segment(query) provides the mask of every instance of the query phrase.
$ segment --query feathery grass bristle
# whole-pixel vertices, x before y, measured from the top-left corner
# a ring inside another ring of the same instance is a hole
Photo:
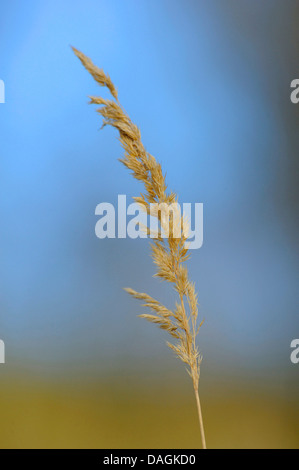
[[[175,228],[181,228],[186,222],[177,209],[177,195],[172,192],[167,192],[167,186],[161,166],[152,155],[147,152],[141,140],[140,130],[130,119],[119,103],[116,88],[108,75],[102,70],[95,66],[92,61],[81,52],[74,48],[72,49],[83,65],[99,85],[107,87],[114,99],[110,100],[99,97],[91,96],[90,103],[98,105],[97,112],[103,117],[103,126],[110,125],[118,130],[120,142],[124,150],[124,157],[119,161],[130,170],[134,178],[143,183],[145,191],[133,199],[149,214],[151,204],[165,204],[175,209],[171,214],[172,228],[165,227],[165,222],[159,210],[153,215],[158,219],[161,229],[169,229],[169,235],[166,242],[159,234],[151,244],[151,254],[157,269],[156,276],[172,284],[178,296],[178,301],[172,311],[147,294],[137,292],[129,287],[125,289],[130,295],[139,300],[143,301],[143,305],[151,310],[152,314],[144,313],[139,316],[167,331],[174,342],[166,343],[187,367],[188,372],[192,379],[196,396],[203,443],[205,448],[205,442],[198,393],[201,358],[196,343],[196,337],[203,322],[197,325],[198,309],[198,303],[194,283],[190,281],[189,275],[185,263],[190,255],[186,246],[187,237],[184,230],[180,237],[175,236]],[[150,228],[145,227],[147,234]]]

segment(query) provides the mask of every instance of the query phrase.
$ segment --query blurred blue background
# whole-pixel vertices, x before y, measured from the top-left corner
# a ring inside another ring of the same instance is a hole
[[[121,288],[126,286],[145,291],[169,305],[173,304],[173,292],[155,279],[147,240],[98,240],[94,233],[96,205],[101,202],[117,203],[117,194],[138,195],[142,188],[116,160],[123,154],[112,128],[98,132],[101,122],[94,109],[87,106],[88,95],[107,96],[83,68],[70,49],[70,44],[81,50],[108,73],[118,88],[120,101],[132,119],[140,128],[145,146],[162,164],[170,188],[179,194],[180,202],[204,202],[204,243],[202,248],[192,252],[190,271],[199,292],[200,316],[206,320],[199,337],[203,358],[202,374],[272,379],[284,387],[290,381],[298,384],[298,369],[290,361],[290,341],[299,336],[298,313],[298,188],[297,171],[299,107],[290,102],[290,81],[298,76],[298,2],[143,0],[58,1],[44,2],[2,1],[0,24],[0,77],[6,84],[6,104],[0,105],[1,133],[1,193],[0,336],[6,343],[6,371],[18,368],[51,376],[75,372],[94,375],[146,367],[156,373],[168,370],[183,374],[181,365],[166,348],[161,332],[135,317],[142,309]]]

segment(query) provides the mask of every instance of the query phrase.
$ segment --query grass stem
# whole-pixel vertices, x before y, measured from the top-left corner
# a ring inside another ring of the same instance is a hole
[[[202,447],[203,449],[207,449],[206,444],[204,428],[200,401],[199,397],[198,388],[194,387],[195,395],[197,406],[198,414],[200,429],[202,443]]]

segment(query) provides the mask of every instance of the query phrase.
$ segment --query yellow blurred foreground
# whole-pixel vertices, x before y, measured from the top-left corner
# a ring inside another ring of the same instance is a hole
[[[0,448],[199,448],[200,439],[194,398],[191,385],[179,389],[174,381],[169,385],[154,383],[141,384],[136,380],[124,386],[123,380],[81,385],[71,382],[48,384],[38,382],[24,383],[10,381],[1,385],[0,394]],[[213,392],[204,392],[201,397],[206,431],[207,443],[209,448],[298,448],[299,441],[298,424],[298,405],[282,396],[273,396],[266,390],[228,388],[223,389],[218,385],[213,388]]]

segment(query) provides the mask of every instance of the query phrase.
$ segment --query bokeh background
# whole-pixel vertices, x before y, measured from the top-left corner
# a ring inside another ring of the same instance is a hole
[[[74,44],[110,74],[119,91],[120,101],[141,130],[145,146],[162,164],[170,188],[179,194],[181,202],[204,202],[204,245],[193,252],[189,265],[199,293],[200,317],[206,319],[198,340],[203,357],[200,388],[208,447],[299,447],[298,416],[299,366],[290,362],[290,340],[299,337],[298,304],[298,195],[299,107],[290,102],[290,82],[299,75],[299,1],[191,0],[139,0],[31,1],[2,0],[0,20],[0,77],[6,85],[6,103],[0,106],[0,212],[1,216],[0,311],[0,337],[6,344],[6,365],[0,365],[0,447],[191,448],[201,446],[191,382],[183,367],[166,346],[164,333],[136,317],[141,307],[121,289],[126,286],[145,291],[171,306],[174,293],[154,278],[147,240],[113,239],[98,240],[94,234],[96,205],[101,202],[117,202],[117,194],[138,195],[141,188],[117,161],[122,153],[113,128],[98,132],[101,124],[95,110],[87,106],[87,95],[106,94],[87,73],[69,48]]]

